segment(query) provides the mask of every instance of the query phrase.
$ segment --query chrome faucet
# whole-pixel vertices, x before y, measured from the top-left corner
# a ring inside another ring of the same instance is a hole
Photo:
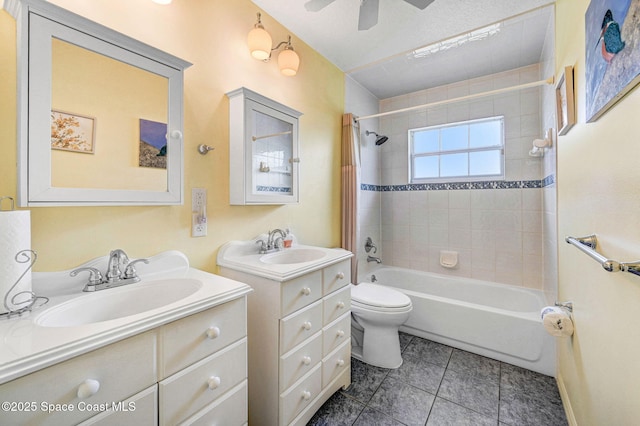
[[[368,255],[367,258],[367,262],[371,262],[374,261],[379,264],[382,262],[380,258],[378,257],[373,257],[375,256]]]
[[[119,249],[111,250],[109,257],[109,261],[106,274],[106,282],[110,283],[117,282],[123,279],[123,274],[120,268],[122,263],[126,267],[129,263],[129,258],[123,250]]]
[[[272,252],[281,250],[283,246],[283,241],[287,234],[286,232],[280,229],[275,229],[268,232],[267,242],[261,239],[256,240],[256,244],[260,244],[259,253],[264,254]],[[281,235],[278,237],[274,237],[278,233]]]
[[[104,279],[102,274],[97,268],[91,267],[83,267],[73,270],[70,274],[73,278],[79,273],[85,271],[89,271],[89,278],[82,291],[91,292],[120,286],[137,282],[140,280],[134,265],[140,262],[148,264],[149,260],[143,258],[130,261],[126,253],[120,249],[110,251],[107,269]]]
[[[267,250],[281,250],[282,246],[285,236],[286,238],[286,233],[282,230],[277,228],[269,232],[267,244]],[[280,237],[274,238],[276,233],[280,233]]]

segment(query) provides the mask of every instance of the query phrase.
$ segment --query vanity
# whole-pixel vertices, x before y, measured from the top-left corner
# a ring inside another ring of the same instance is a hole
[[[183,253],[171,251],[151,257],[148,264],[136,264],[141,282],[88,293],[82,291],[87,275],[69,277],[69,271],[33,274],[33,291],[50,299],[47,304],[25,315],[0,321],[0,398],[5,404],[0,416],[3,424],[163,425],[188,424],[244,424],[248,423],[247,404],[248,392],[247,369],[247,294],[252,290],[248,285],[192,268]],[[81,265],[104,270],[108,260],[105,256]]]
[[[351,350],[350,281],[350,260],[352,253],[342,249],[329,249],[295,244],[290,248],[259,255],[257,245],[258,239],[250,241],[232,241],[221,247],[217,259],[220,275],[252,285],[254,291],[248,298],[249,423],[253,425],[305,425],[328,398],[340,388],[345,388],[351,384],[350,357]]]

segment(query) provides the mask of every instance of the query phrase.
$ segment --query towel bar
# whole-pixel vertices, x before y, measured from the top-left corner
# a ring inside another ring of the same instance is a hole
[[[566,242],[574,246],[587,255],[601,264],[604,269],[609,272],[618,272],[622,271],[631,273],[640,277],[640,261],[628,262],[619,262],[605,257],[596,251],[597,245],[597,236],[593,234],[583,237],[575,237],[567,236],[565,239]]]

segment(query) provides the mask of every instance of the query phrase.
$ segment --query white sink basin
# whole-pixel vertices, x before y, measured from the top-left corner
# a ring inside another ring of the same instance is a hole
[[[36,324],[46,327],[69,327],[90,324],[117,319],[142,313],[171,304],[192,295],[202,287],[202,282],[195,279],[182,278],[159,280],[131,284],[116,288],[101,290],[78,297],[45,310],[33,320]]]
[[[292,264],[316,261],[326,256],[326,252],[322,250],[310,248],[300,248],[298,249],[292,248],[282,251],[265,255],[260,258],[260,261],[267,264]]]

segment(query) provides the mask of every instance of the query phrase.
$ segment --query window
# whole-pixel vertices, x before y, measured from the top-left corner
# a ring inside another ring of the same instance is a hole
[[[485,178],[504,179],[504,116],[489,118],[409,130],[409,142],[411,183],[418,183],[440,181],[464,181],[479,180]]]

